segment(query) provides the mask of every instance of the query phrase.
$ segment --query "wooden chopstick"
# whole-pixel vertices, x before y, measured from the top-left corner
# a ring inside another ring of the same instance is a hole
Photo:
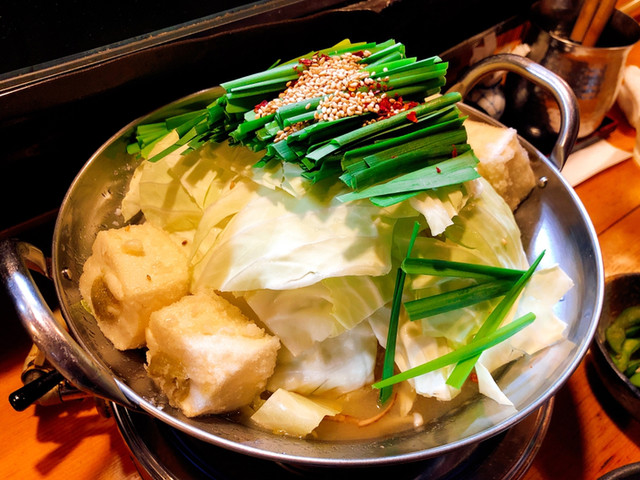
[[[590,26],[598,8],[600,0],[584,0],[577,19],[570,36],[571,40],[577,43],[582,43],[585,35]]]
[[[582,41],[583,46],[591,47],[595,46],[596,43],[614,11],[616,3],[616,0],[602,0],[596,11],[593,19]]]
[[[631,15],[634,14],[637,8],[640,7],[640,0],[630,0],[618,6],[618,10],[619,10],[627,15]]]

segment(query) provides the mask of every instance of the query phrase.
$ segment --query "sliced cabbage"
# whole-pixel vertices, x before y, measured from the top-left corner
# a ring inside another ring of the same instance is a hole
[[[283,344],[293,355],[297,355],[313,346],[313,344],[335,336],[357,325],[391,300],[393,294],[394,280],[390,275],[380,277],[352,276],[330,278],[309,286],[288,290],[259,290],[243,293],[243,298],[265,325],[278,336]]]
[[[400,315],[396,345],[396,365],[401,372],[422,364],[448,353],[452,350],[445,338],[428,336],[423,334],[421,325],[417,322],[410,321],[402,310]],[[453,365],[419,376],[409,380],[417,393],[427,397],[432,397],[445,401],[451,400],[458,394],[458,390],[446,385],[446,380],[453,369]],[[369,321],[381,345],[386,345],[390,311],[387,307],[375,313]]]
[[[371,383],[373,379],[377,348],[377,339],[368,322],[362,322],[357,326],[333,338],[329,338],[295,356],[289,351],[285,349],[280,349],[275,372],[269,380],[267,386],[268,390],[273,391],[280,388],[308,395],[313,394],[317,395],[326,394],[338,395],[352,391]]]
[[[202,260],[193,266],[194,289],[205,287],[223,291],[244,291],[262,289],[280,290],[297,288],[314,284],[326,278],[353,275],[383,275],[389,272],[391,264],[390,255],[394,220],[379,216],[379,209],[367,201],[344,204],[333,200],[336,192],[319,187],[301,198],[294,198],[281,190],[260,189],[240,211],[230,219],[224,230],[220,233]]]
[[[453,224],[453,219],[465,205],[470,196],[465,185],[459,186],[456,185],[423,192],[416,196],[409,199],[409,204],[418,212],[423,215],[430,229],[432,235],[436,236],[441,234],[448,226]]]
[[[267,430],[282,434],[299,437],[304,437],[313,431],[325,417],[335,415],[340,412],[339,406],[322,399],[312,399],[296,393],[287,391],[282,388],[273,393],[265,403],[251,416],[251,420]]]
[[[454,219],[454,224],[446,229],[443,238],[417,238],[412,255],[417,256],[524,269],[529,265],[520,239],[520,233],[512,213],[504,201],[484,180],[480,179],[481,193],[473,197]],[[572,285],[571,281],[558,266],[535,272],[505,323],[530,311],[536,315],[535,322],[517,335],[482,354],[477,371],[480,391],[501,404],[509,404],[509,400],[501,391],[489,373],[524,354],[531,354],[562,339],[565,325],[553,312],[554,306]],[[412,322],[404,314],[400,316],[396,353],[396,364],[401,371],[423,364],[451,351],[458,346],[467,343],[498,301],[494,300]],[[407,279],[406,300],[436,294],[465,286],[470,281],[432,276],[418,276]],[[411,380],[418,394],[449,401],[460,392],[445,384],[454,366],[450,366],[415,378]],[[388,325],[388,314],[378,312],[369,320],[381,345],[385,345]]]
[[[554,266],[537,271],[532,277],[525,288],[515,311],[505,323],[528,312],[533,312],[536,316],[535,321],[528,327],[515,335],[506,342],[499,344],[483,353],[479,360],[489,371],[493,371],[502,365],[525,354],[531,355],[565,338],[564,333],[567,325],[554,313],[554,307],[560,300],[573,286],[573,282],[559,266]]]
[[[298,355],[304,351],[310,349],[315,343],[340,334],[344,331],[344,327],[336,320],[332,313],[333,306],[329,291],[321,282],[313,285],[290,290],[257,290],[245,293],[244,298],[263,324],[273,333],[279,337],[283,345],[294,355]]]
[[[338,182],[306,183],[300,175],[300,167],[292,164],[269,164],[259,169],[252,167],[261,155],[246,148],[230,146],[226,143],[208,145],[186,155],[175,152],[154,163],[143,162],[135,172],[121,210],[128,219],[141,209],[147,221],[191,240],[192,291],[207,289],[232,292],[243,298],[270,331],[279,336],[285,347],[268,388],[278,391],[271,404],[302,405],[303,427],[290,427],[293,435],[305,435],[318,424],[319,410],[291,392],[343,394],[372,380],[377,344],[385,345],[390,311],[388,307],[392,294],[397,264],[405,255],[415,220],[432,235],[418,237],[411,255],[520,269],[529,266],[512,211],[484,178],[466,183],[461,189],[452,187],[425,192],[389,208],[378,208],[366,200],[344,204],[334,200],[346,187]],[[571,286],[571,280],[557,267],[535,273],[509,318],[531,311],[538,317],[531,327],[482,354],[477,369],[480,392],[504,404],[509,402],[491,376],[494,370],[521,355],[533,353],[563,338],[564,325],[553,312],[553,307]],[[401,315],[395,363],[402,371],[434,359],[469,341],[498,300],[494,300],[413,322]],[[430,276],[407,277],[405,301],[468,286],[470,281]],[[448,401],[460,392],[445,384],[453,366],[410,380],[417,393]]]
[[[158,162],[143,162],[140,166],[139,178],[137,184],[137,199],[140,210],[144,213],[145,219],[158,227],[170,232],[196,229],[202,214],[202,209],[179,181],[175,177],[171,171],[172,167],[190,157],[189,155],[181,155],[177,151]],[[135,191],[131,191],[132,196]]]

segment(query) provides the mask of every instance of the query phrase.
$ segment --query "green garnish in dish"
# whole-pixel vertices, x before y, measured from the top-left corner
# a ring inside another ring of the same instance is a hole
[[[500,328],[488,335],[481,338],[474,339],[470,343],[451,352],[426,363],[375,383],[372,386],[379,389],[385,388],[397,383],[425,374],[446,366],[472,359],[481,354],[485,350],[502,342],[532,323],[535,319],[535,315],[531,312],[521,317]]]
[[[396,275],[396,280],[394,290],[390,317],[386,343],[385,354],[383,362],[382,379],[390,378],[394,374],[396,343],[400,311],[402,304],[402,294],[405,282],[406,274],[402,268],[398,268]],[[407,251],[406,258],[410,256],[412,250],[419,231],[420,224],[417,221],[414,226]],[[385,387],[380,389],[379,400],[382,405],[391,397],[392,391],[392,387]]]
[[[619,370],[627,376],[633,385],[640,387],[640,358],[637,357],[640,352],[640,306],[633,306],[625,309],[616,318],[605,330],[605,337],[608,345],[611,351],[611,357],[613,362]]]
[[[457,364],[446,383],[451,386],[460,389],[483,351],[505,340],[526,326],[533,322],[536,316],[530,313],[503,327],[498,328],[506,316],[539,264],[545,252],[543,251],[536,259],[528,270],[521,274],[515,282],[504,281],[511,287],[505,290],[504,286],[494,291],[491,296],[485,294],[482,299],[487,300],[504,294],[502,300],[492,311],[473,338],[469,343],[451,352],[417,367],[412,368],[392,377],[383,376],[382,380],[373,384],[374,388],[387,388],[392,384],[424,374],[452,364]],[[435,271],[441,274],[446,271],[448,275],[453,276],[459,271],[464,277],[471,271],[493,272],[504,275],[514,271],[485,266],[444,261],[440,259],[437,263],[440,269]],[[468,292],[466,288],[461,291],[445,294],[448,301],[453,303],[460,302],[466,305],[478,302],[468,302]],[[414,302],[407,302],[409,315],[415,304]],[[394,300],[402,294],[395,291]],[[444,309],[436,313],[448,310]]]

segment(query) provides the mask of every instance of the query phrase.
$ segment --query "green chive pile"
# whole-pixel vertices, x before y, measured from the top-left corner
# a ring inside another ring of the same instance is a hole
[[[616,367],[627,377],[633,385],[640,387],[640,306],[633,306],[627,308],[619,314],[616,318],[605,330],[605,337],[611,354],[611,358]]]
[[[439,94],[449,65],[436,56],[421,60],[406,56],[404,44],[390,40],[380,43],[352,43],[346,40],[333,47],[313,52],[299,58],[273,66],[265,71],[223,83],[225,93],[206,108],[181,114],[164,121],[138,126],[135,141],[128,146],[128,151],[154,162],[182,147],[186,153],[209,141],[220,142],[225,140],[265,154],[255,167],[267,166],[272,162],[290,162],[301,166],[303,178],[313,183],[329,178],[341,179],[352,191],[337,198],[344,202],[367,198],[377,206],[389,206],[416,195],[424,190],[458,184],[477,178],[477,159],[468,145],[463,116],[456,105],[462,99],[458,93]]]

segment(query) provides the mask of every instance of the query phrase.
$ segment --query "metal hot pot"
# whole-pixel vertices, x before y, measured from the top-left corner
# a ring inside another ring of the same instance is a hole
[[[26,329],[53,366],[79,389],[138,412],[142,412],[196,439],[243,454],[289,464],[334,467],[374,466],[421,460],[445,454],[492,437],[515,425],[547,402],[569,378],[584,356],[595,332],[603,295],[603,269],[597,237],[587,214],[578,197],[559,172],[576,138],[578,127],[576,100],[567,84],[554,74],[525,58],[512,55],[496,55],[476,64],[452,89],[465,94],[487,73],[506,70],[518,73],[542,88],[550,90],[560,106],[562,122],[558,140],[549,159],[524,140],[539,184],[515,213],[530,260],[546,248],[545,262],[559,264],[575,282],[575,286],[557,306],[557,314],[568,324],[567,339],[532,357],[520,359],[507,367],[499,376],[498,383],[514,402],[515,408],[501,406],[481,394],[417,429],[374,441],[327,442],[278,436],[235,423],[222,416],[210,416],[190,419],[168,406],[146,374],[143,353],[136,351],[122,352],[115,349],[99,330],[93,317],[81,306],[78,280],[98,230],[123,225],[118,208],[137,160],[127,155],[125,147],[136,124],[164,117],[187,106],[207,104],[223,92],[219,87],[203,91],[174,102],[123,128],[101,147],[90,159],[74,180],[61,206],[54,231],[51,263],[34,246],[15,240],[5,240],[0,245],[2,278]],[[55,285],[62,313],[68,325],[68,331],[58,323],[33,282],[29,269],[35,269],[51,277]],[[497,123],[477,110],[461,105],[470,118]]]

